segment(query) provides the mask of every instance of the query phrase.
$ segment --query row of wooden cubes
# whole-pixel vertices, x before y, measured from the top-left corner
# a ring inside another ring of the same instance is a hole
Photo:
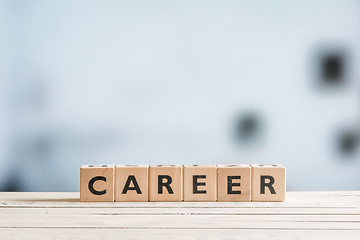
[[[249,201],[285,201],[285,196],[286,182],[285,169],[283,166],[275,164],[235,164],[233,165],[124,165],[83,165],[80,170],[80,201],[89,202],[110,202],[115,201],[119,202],[152,201],[221,201],[226,202]]]

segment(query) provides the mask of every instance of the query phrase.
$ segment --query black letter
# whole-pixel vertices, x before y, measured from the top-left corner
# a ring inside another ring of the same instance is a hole
[[[234,186],[240,186],[240,183],[233,183],[232,180],[235,179],[241,179],[241,176],[228,176],[227,179],[227,194],[241,194],[241,191],[233,191],[232,188]]]
[[[122,193],[123,194],[127,194],[127,191],[130,190],[136,190],[137,195],[138,194],[142,194],[142,193],[138,184],[134,175],[129,175],[123,190]],[[133,182],[134,187],[130,187],[130,183]]]
[[[158,175],[158,194],[163,194],[163,187],[167,187],[166,188],[169,193],[170,194],[174,194],[174,193],[171,187],[170,186],[171,182],[172,184],[172,178],[170,176],[166,175]],[[166,179],[167,180],[164,184],[163,179]]]
[[[94,186],[93,186],[96,181],[100,180],[106,182],[106,178],[102,176],[95,176],[97,177],[93,177],[89,182],[88,187],[91,193],[93,193],[95,195],[102,195],[106,194],[106,189],[102,191],[98,191],[94,189]]]
[[[272,185],[274,184],[275,180],[272,176],[261,176],[261,181],[260,185],[261,187],[260,194],[265,194],[265,187],[268,187],[271,193],[272,194],[276,194],[276,193]],[[266,178],[267,179],[270,181],[267,183],[265,183]]]
[[[200,183],[196,180],[200,178],[205,179],[206,177],[206,175],[193,175],[193,194],[206,194],[206,190],[198,190],[197,186],[204,186],[207,184],[204,182],[200,182]]]

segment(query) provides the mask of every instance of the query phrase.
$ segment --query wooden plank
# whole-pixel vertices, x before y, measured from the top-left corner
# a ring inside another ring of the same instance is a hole
[[[360,215],[360,209],[356,209],[352,208],[348,209],[338,208],[322,208],[318,209],[314,208],[280,208],[276,209],[262,208],[257,208],[253,209],[249,208],[161,208],[88,208],[26,208],[11,207],[7,208],[0,208],[0,212],[2,215],[7,214],[74,214],[115,215],[347,215]]]
[[[273,228],[278,229],[320,229],[329,230],[352,229],[360,229],[360,215],[327,216],[307,215],[292,216],[276,215],[179,215],[114,215],[76,214],[44,214],[1,214],[0,223],[0,228],[18,227],[23,228],[86,228],[109,228],[132,229],[185,229],[189,228],[194,229],[249,229],[258,228],[269,229]]]
[[[335,208],[360,208],[360,191],[348,192],[287,192],[286,202],[199,202],[114,202],[110,203],[106,202],[93,203],[89,202],[79,202],[79,193],[3,193],[5,192],[0,193],[0,207],[10,207],[14,206],[21,207],[55,207],[59,208],[63,207],[86,208],[94,207],[99,208],[103,207],[106,208],[122,208],[127,207],[131,208],[135,207],[140,208],[142,207],[147,208],[192,208],[196,207],[217,208],[256,208],[260,207],[265,208]]]
[[[267,239],[271,240],[280,239],[302,239],[306,240],[311,239],[337,240],[341,239],[352,240],[352,239],[356,240],[360,238],[360,230],[294,230],[262,229],[226,229],[228,230],[220,229],[208,229],[204,230],[192,229],[180,229],[162,230],[160,231],[156,229],[65,229],[54,229],[38,228],[36,229],[22,229],[21,231],[18,229],[0,229],[0,239],[24,239],[31,240],[54,239],[71,239],[75,240],[79,239],[94,240],[102,239],[103,240],[113,240],[126,239],[131,240],[146,239],[163,240],[171,239],[175,240],[190,239],[240,239]]]
[[[323,239],[360,239],[360,192],[288,192],[286,202],[139,202],[101,202],[95,203],[79,202],[79,193],[0,193],[0,239],[47,239],[51,238],[64,239],[133,239],[166,239],[170,238],[179,239],[203,239],[224,238],[231,239],[240,236],[250,239],[264,238],[269,239],[287,239],[291,238],[306,239],[312,238]]]

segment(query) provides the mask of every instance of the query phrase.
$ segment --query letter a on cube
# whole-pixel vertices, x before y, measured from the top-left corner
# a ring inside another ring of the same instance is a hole
[[[265,201],[272,202],[281,201],[285,201],[286,182],[286,178],[285,167],[281,165],[275,164],[251,164],[252,170],[252,201]]]
[[[148,165],[116,165],[115,174],[115,202],[121,201],[126,202],[148,202]]]
[[[82,165],[80,171],[80,201],[85,202],[110,202],[114,201],[114,177],[115,165]]]

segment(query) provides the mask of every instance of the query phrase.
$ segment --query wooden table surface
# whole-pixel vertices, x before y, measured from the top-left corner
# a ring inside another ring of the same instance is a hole
[[[116,239],[240,239],[307,239],[311,238],[322,239],[360,239],[360,191],[354,192],[287,192],[286,202],[229,202],[225,203],[217,202],[146,202],[86,203],[79,202],[79,193],[0,193],[0,239]]]

